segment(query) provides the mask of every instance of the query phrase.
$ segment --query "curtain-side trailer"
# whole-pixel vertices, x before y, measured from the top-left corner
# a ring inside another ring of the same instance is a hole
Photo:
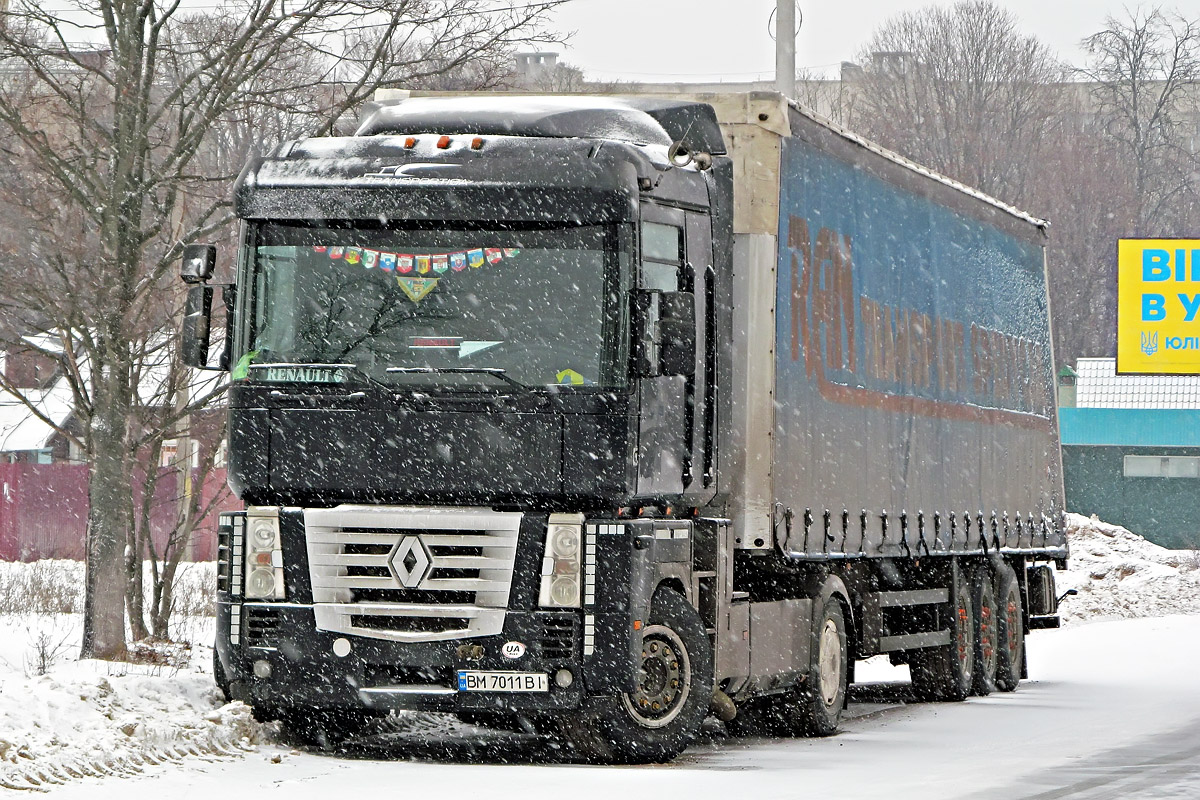
[[[1045,223],[915,165],[769,93],[689,97],[414,97],[377,106],[354,136],[295,141],[247,165],[234,193],[243,228],[224,364],[231,368],[229,476],[248,510],[222,518],[215,670],[223,690],[306,737],[324,742],[392,709],[433,709],[563,737],[584,756],[611,761],[667,760],[685,748],[710,710],[734,727],[828,735],[836,730],[857,660],[883,653],[908,666],[921,696],[951,700],[1015,687],[1025,673],[1024,638],[1029,629],[1058,625],[1052,566],[1067,559],[1044,257]],[[188,247],[182,275],[192,286],[184,342],[194,364],[207,358],[214,248]]]

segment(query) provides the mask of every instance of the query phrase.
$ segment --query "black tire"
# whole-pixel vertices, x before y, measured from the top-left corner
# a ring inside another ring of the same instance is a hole
[[[950,615],[951,641],[948,645],[912,651],[908,659],[914,692],[920,699],[931,700],[960,701],[966,699],[973,687],[974,657],[974,616],[970,585],[961,569],[953,571],[957,577],[950,588]]]
[[[842,605],[835,599],[830,597],[825,602],[813,639],[808,676],[798,690],[798,720],[801,732],[809,736],[829,736],[837,732],[846,699],[849,669],[849,660],[847,629]]]
[[[997,623],[998,611],[996,595],[991,569],[985,564],[978,567],[972,574],[972,599],[974,610],[973,656],[974,660],[973,693],[980,696],[986,696],[996,689],[996,680],[998,661],[998,644]]]
[[[588,760],[612,763],[648,763],[669,761],[687,748],[698,732],[710,705],[713,688],[713,660],[711,644],[703,624],[695,611],[680,594],[661,587],[654,595],[651,611],[644,630],[639,689],[634,692],[590,701],[581,715],[562,720],[558,730],[576,753]]]
[[[1007,563],[997,570],[996,581],[996,595],[998,603],[997,626],[997,653],[996,688],[1003,692],[1015,691],[1021,679],[1024,656],[1024,628],[1021,592],[1015,569]]]
[[[802,683],[785,693],[751,700],[739,707],[737,716],[726,724],[726,729],[734,736],[762,735],[767,736],[828,736],[837,733],[846,698],[849,670],[848,638],[844,612],[840,603],[832,598],[825,602],[814,632],[807,675]]]
[[[231,689],[231,685],[222,666],[219,655],[214,647],[213,654],[213,671],[214,681],[222,694],[226,703],[232,701]]]

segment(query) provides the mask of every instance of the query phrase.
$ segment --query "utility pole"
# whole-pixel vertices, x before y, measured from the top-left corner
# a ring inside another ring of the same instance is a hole
[[[790,99],[795,97],[796,63],[795,36],[796,26],[796,13],[795,0],[777,0],[776,19],[776,90]]]

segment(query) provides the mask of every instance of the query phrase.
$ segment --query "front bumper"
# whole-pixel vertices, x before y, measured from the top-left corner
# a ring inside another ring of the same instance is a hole
[[[535,712],[578,708],[587,690],[582,657],[582,615],[573,611],[508,611],[501,635],[439,642],[401,643],[316,630],[311,605],[280,603],[222,603],[218,605],[217,651],[232,695],[267,713],[292,707],[461,712]],[[457,671],[464,669],[547,673],[550,679],[550,692],[458,692]],[[504,643],[521,642],[525,653],[512,660],[501,654]],[[562,669],[571,671],[573,680],[568,687],[557,686],[553,676]],[[255,676],[254,664],[262,660],[271,667],[268,677]],[[237,609],[238,625],[232,625],[232,610]],[[236,644],[228,633],[237,630]]]

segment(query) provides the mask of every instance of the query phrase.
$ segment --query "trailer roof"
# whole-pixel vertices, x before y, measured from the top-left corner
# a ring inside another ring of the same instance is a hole
[[[769,103],[787,109],[849,144],[858,147],[910,173],[927,179],[1046,232],[1049,222],[900,155],[778,93],[762,91],[670,95],[660,92],[637,93],[636,88],[609,94],[584,93],[534,94],[514,92],[414,92],[388,93],[367,112],[356,133],[357,137],[428,129],[470,133],[560,137],[610,138],[645,144],[663,145],[680,140],[688,149],[722,156],[726,151],[719,124],[757,123],[762,117],[728,115],[748,111],[750,103]],[[797,132],[765,122],[761,125],[785,137]]]
[[[873,153],[930,179],[945,185],[994,207],[1044,230],[1050,226],[1049,221],[1034,216],[981,191],[939,173],[882,146],[819,114],[796,101],[789,99],[788,104],[791,109],[813,122],[832,131],[841,137],[860,146]]]

